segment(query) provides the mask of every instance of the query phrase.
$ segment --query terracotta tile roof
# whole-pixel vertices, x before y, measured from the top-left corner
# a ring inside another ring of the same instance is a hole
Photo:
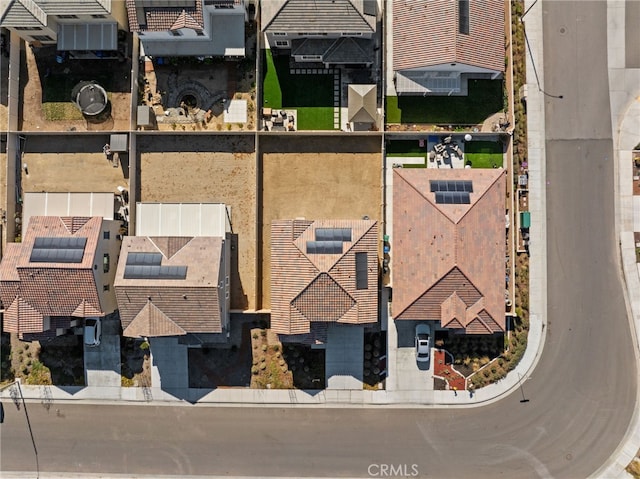
[[[488,333],[505,330],[505,292],[505,177],[503,169],[395,169],[393,179],[393,232],[392,241],[393,311],[396,320],[440,320],[443,327],[464,329],[466,333]],[[470,195],[470,204],[437,204],[430,185],[431,180],[466,180],[472,182],[473,191]]]
[[[456,63],[503,72],[505,67],[504,2],[500,0],[469,0],[469,34],[460,34],[458,26],[458,0],[430,0],[426,1],[408,0],[393,0],[393,69],[397,71],[444,64]]]
[[[202,24],[197,22],[190,14],[183,10],[178,17],[174,23],[169,30],[177,30],[183,28],[187,28],[195,30],[202,30],[203,28]]]
[[[183,28],[203,29],[203,7],[202,0],[195,0],[193,7],[186,7],[182,6],[174,7],[160,6],[136,8],[136,0],[126,0],[126,4],[130,30],[133,32],[144,31],[152,32]],[[139,13],[144,11],[144,17],[140,18]]]
[[[114,284],[124,335],[132,337],[146,337],[184,335],[188,333],[222,333],[222,322],[220,301],[224,301],[224,296],[220,299],[219,294],[224,295],[224,285],[219,285],[219,275],[224,247],[224,239],[215,237],[139,237],[124,237]],[[124,278],[128,255],[132,253],[161,253],[161,266],[187,266],[185,279],[148,279]]]
[[[45,317],[70,316],[82,317],[91,316],[102,316],[106,313],[102,309],[93,271],[95,256],[102,227],[102,217],[51,217],[33,216],[30,220],[21,244],[9,244],[0,267],[0,299],[7,310],[5,316],[5,330],[19,334],[44,332],[45,325]],[[65,238],[87,238],[80,262],[75,263],[41,262],[32,262],[31,257],[36,239],[42,237]]]
[[[378,263],[378,236],[377,223],[372,220],[324,220],[318,221],[296,220],[278,220],[271,224],[271,327],[277,333],[283,335],[306,335],[312,333],[319,341],[326,337],[326,328],[313,326],[330,322],[353,324],[377,323],[378,315],[377,307]],[[308,243],[316,241],[317,229],[330,229],[339,228],[350,229],[350,240],[340,241],[336,253],[312,253],[307,249]],[[356,253],[366,253],[367,276],[360,277],[366,286],[358,289],[356,282]],[[310,338],[299,336],[296,340],[303,341]]]

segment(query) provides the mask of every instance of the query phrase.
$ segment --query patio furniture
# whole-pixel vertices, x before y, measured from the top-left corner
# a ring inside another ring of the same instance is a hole
[[[445,148],[444,145],[440,144],[436,144],[434,147],[436,153],[441,153],[443,152]]]
[[[449,155],[448,151],[444,150],[446,151],[443,151],[443,155],[442,156],[446,159],[450,158],[449,157]]]
[[[272,115],[272,108],[268,107],[264,107],[262,110],[263,119],[264,118],[270,118]]]
[[[452,137],[450,136],[448,136],[444,138],[444,144],[450,144],[452,140]]]
[[[432,163],[435,159],[435,155],[436,156],[434,151],[430,151],[429,154],[429,159]]]
[[[279,125],[283,125],[284,123],[284,118],[278,116],[273,119],[273,124],[274,126]]]

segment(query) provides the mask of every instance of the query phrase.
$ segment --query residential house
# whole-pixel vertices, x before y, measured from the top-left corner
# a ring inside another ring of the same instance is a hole
[[[96,217],[31,216],[24,232],[21,243],[8,243],[0,268],[0,299],[5,310],[3,327],[6,332],[17,333],[19,338],[27,341],[49,339],[67,332],[70,328],[81,325],[85,317],[102,317],[115,311],[117,307],[114,292],[112,287],[120,244],[117,237],[122,222]]]
[[[398,321],[404,320],[435,321],[441,327],[458,333],[475,334],[491,334],[505,331],[505,196],[506,180],[505,169],[404,169],[393,169],[393,228],[391,250],[391,267],[393,290],[393,318]]]
[[[96,55],[90,55],[91,58],[101,58],[110,56],[109,52],[113,53],[118,51],[118,30],[127,30],[127,18],[124,0],[11,0],[0,21],[0,26],[14,32],[25,41],[33,45],[56,45],[57,51],[82,52],[87,55],[91,52],[100,52]]]
[[[393,0],[392,9],[392,65],[397,95],[466,94],[466,83],[469,78],[499,79],[505,70],[504,0],[431,0],[427,1],[405,0]]]
[[[325,68],[338,65],[372,65],[375,59],[373,38],[376,31],[379,14],[376,0],[272,0],[261,3],[261,12],[262,30],[272,51],[285,50],[296,62],[307,63],[323,63]]]
[[[115,284],[116,293],[124,335],[130,337],[155,337],[178,336],[183,337],[185,343],[196,346],[206,343],[225,342],[229,331],[230,287],[230,250],[226,233],[228,226],[228,218],[225,204],[182,204],[138,203],[136,232],[139,236],[124,238]]]
[[[130,30],[138,34],[141,44],[141,55],[157,57],[170,56],[229,57],[236,58],[245,56],[245,23],[247,19],[247,13],[243,0],[126,0]]]
[[[331,220],[313,221],[297,219],[273,221],[271,228],[271,328],[284,342],[326,343],[328,326],[332,324],[357,325],[372,325],[378,322],[378,253],[379,243],[377,222],[372,220]]]

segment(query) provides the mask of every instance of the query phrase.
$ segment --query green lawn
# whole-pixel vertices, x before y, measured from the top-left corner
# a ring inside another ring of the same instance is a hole
[[[503,166],[503,148],[502,143],[490,141],[474,141],[466,142],[464,148],[464,154],[465,162],[471,162],[471,166],[474,168],[490,168]]]
[[[391,140],[386,146],[386,152],[387,156],[400,157],[426,157],[426,148],[419,146],[418,140]]]
[[[412,96],[386,97],[386,123],[416,123],[439,124],[479,124],[491,115],[503,109],[503,80],[468,80],[468,95],[463,97],[459,96]]]
[[[279,109],[297,109],[298,129],[303,130],[334,130],[333,113],[333,75],[291,75],[289,69],[289,60],[287,56],[279,56],[273,57],[270,50],[266,50],[263,57],[265,68],[263,75],[263,86],[264,106]]]

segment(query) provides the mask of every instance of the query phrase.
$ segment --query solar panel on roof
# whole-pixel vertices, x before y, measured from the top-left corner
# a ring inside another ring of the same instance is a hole
[[[59,249],[82,249],[86,246],[87,238],[85,237],[36,237],[34,244],[34,248]]]
[[[464,180],[430,180],[430,192],[466,192],[470,193],[474,191],[473,190],[472,181]]]
[[[470,204],[470,196],[468,192],[452,191],[436,191],[436,204]]]
[[[352,233],[351,228],[317,228],[315,231],[315,241],[344,241],[351,242]]]
[[[78,263],[82,262],[84,251],[81,249],[60,249],[38,248],[32,250],[30,261],[32,262],[55,263]]]
[[[367,252],[358,252],[355,254],[356,270],[356,289],[368,289],[368,256]]]
[[[87,239],[86,237],[36,237],[33,248],[31,252],[30,261],[33,262],[56,263],[81,263],[83,257]]]
[[[150,265],[146,264],[142,265],[138,264],[126,264],[124,274],[124,279],[182,279],[182,280],[186,279],[187,266],[170,266]]]
[[[162,260],[162,253],[148,253],[134,252],[130,252],[127,257],[126,264],[129,265],[160,265]]]
[[[307,254],[342,254],[343,250],[343,245],[342,241],[308,241],[306,246]]]

